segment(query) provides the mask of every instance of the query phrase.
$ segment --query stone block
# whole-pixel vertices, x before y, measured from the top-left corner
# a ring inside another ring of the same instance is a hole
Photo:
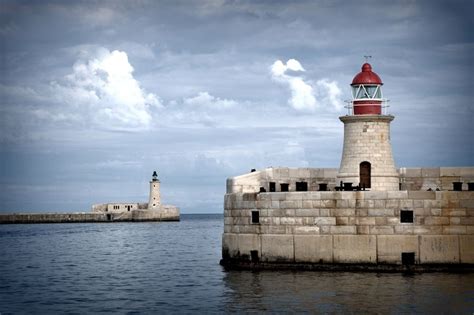
[[[419,199],[417,200],[424,199],[436,199],[436,192],[434,191],[408,191],[408,198],[411,199]]]
[[[356,226],[357,232],[357,234],[368,234],[370,233],[369,226]]]
[[[296,209],[295,212],[295,216],[308,217],[315,217],[319,216],[319,209]]]
[[[394,233],[397,234],[414,234],[414,226],[411,224],[407,224],[409,225],[401,224],[403,225],[395,226],[394,227]]]
[[[322,217],[326,217],[331,216],[331,210],[329,209],[320,209],[320,216]]]
[[[356,224],[359,225],[375,225],[375,217],[357,217],[356,220]]]
[[[408,197],[408,191],[387,191],[387,199],[407,199]]]
[[[461,235],[463,236],[459,236],[460,246],[460,261],[461,263],[465,263],[474,264],[474,235]]]
[[[368,212],[368,216],[394,216],[394,210],[392,209],[369,209]]]
[[[457,167],[441,167],[440,170],[440,175],[441,177],[454,176],[461,176],[461,169]]]
[[[328,235],[294,235],[295,257],[295,262],[316,263],[331,263],[332,259],[333,251],[332,236]]]
[[[401,264],[401,254],[404,252],[415,252],[415,262],[419,262],[418,241],[418,236],[412,235],[378,235],[377,238],[377,250],[378,262],[380,263]]]
[[[313,206],[313,201],[311,200],[303,200],[302,203],[302,208],[312,208]]]
[[[261,235],[262,257],[262,261],[273,262],[290,262],[294,261],[294,250],[293,235]]]
[[[415,233],[413,234],[431,234],[435,235],[438,234],[438,235],[442,234],[442,226],[435,226],[437,225],[430,226],[424,225],[426,226],[414,226],[413,232]]]
[[[336,200],[332,199],[324,199],[322,200],[321,201],[321,208],[335,208],[336,204]]]
[[[376,236],[372,235],[333,235],[333,257],[335,263],[376,263],[377,248],[376,247]]]
[[[317,226],[296,226],[294,230],[294,234],[301,234],[318,235],[320,232],[320,228]]]
[[[337,226],[333,225],[331,226],[330,227],[330,233],[333,234],[357,234],[356,226],[355,225],[349,226]]]
[[[337,217],[340,216],[346,217],[349,216],[355,216],[355,209],[345,208],[347,209],[332,209],[331,211],[332,215]]]
[[[425,217],[424,224],[429,225],[448,225],[449,223],[449,217],[448,217],[429,216]]]
[[[319,226],[324,225],[336,225],[336,218],[334,217],[316,217],[314,220],[314,224]]]
[[[393,226],[380,226],[374,225],[376,226],[370,226],[369,229],[370,232],[368,233],[372,234],[389,235],[394,234],[394,230]]]
[[[443,234],[458,234],[456,235],[462,234],[466,234],[467,232],[467,227],[463,225],[452,225],[448,226],[443,226]]]
[[[438,235],[424,235],[420,237],[420,263],[459,263],[460,258],[459,255],[459,240],[458,236],[450,236],[446,235],[442,236]]]
[[[474,198],[472,199],[464,199],[460,200],[460,207],[465,208],[474,208]]]
[[[427,177],[436,178],[440,177],[440,168],[422,168],[421,171],[421,176],[423,177]]]
[[[383,199],[387,199],[388,194],[387,191],[366,191],[361,193],[365,194],[364,195],[364,199],[366,200],[370,199],[372,200]]]
[[[421,177],[421,168],[403,168],[403,171],[401,168],[400,173],[406,177]]]

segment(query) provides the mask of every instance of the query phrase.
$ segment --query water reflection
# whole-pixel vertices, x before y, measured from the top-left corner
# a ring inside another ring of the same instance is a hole
[[[230,293],[226,307],[226,311],[257,311],[339,313],[409,313],[417,312],[428,313],[446,313],[471,314],[474,310],[474,274],[445,274],[439,273],[407,275],[383,273],[316,272],[272,271],[255,272],[243,271],[232,271],[225,273],[224,282]]]

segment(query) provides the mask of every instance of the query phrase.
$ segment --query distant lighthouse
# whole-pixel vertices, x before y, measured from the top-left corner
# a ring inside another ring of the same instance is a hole
[[[394,163],[390,140],[390,123],[395,116],[383,114],[383,104],[387,101],[383,98],[382,89],[382,80],[372,69],[370,63],[363,63],[362,71],[355,76],[351,84],[352,92],[352,99],[349,103],[349,115],[339,117],[344,124],[344,140],[342,158],[337,177],[338,181],[349,183],[362,188],[381,191],[394,190],[399,190],[399,178]]]
[[[160,182],[156,171],[154,171],[152,176],[152,180],[150,182],[150,190],[148,208],[149,209],[153,210],[160,209],[161,204],[160,187]]]

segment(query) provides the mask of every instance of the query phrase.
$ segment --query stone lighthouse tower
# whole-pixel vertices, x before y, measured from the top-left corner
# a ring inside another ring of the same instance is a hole
[[[161,205],[160,186],[160,182],[156,171],[154,171],[152,176],[152,180],[150,182],[150,191],[149,198],[148,209],[153,210],[159,210]]]
[[[383,114],[383,105],[385,101],[382,94],[382,80],[373,70],[369,62],[362,65],[362,71],[355,76],[352,82],[352,99],[349,104],[349,115],[339,117],[344,124],[344,140],[342,158],[339,171],[337,176],[338,180],[368,189],[381,191],[394,190],[399,190],[399,178],[394,163],[390,140],[390,123],[395,116]]]

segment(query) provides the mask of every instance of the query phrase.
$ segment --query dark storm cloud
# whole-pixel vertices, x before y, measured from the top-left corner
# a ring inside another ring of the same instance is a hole
[[[181,206],[184,212],[220,210],[227,177],[267,166],[291,166],[338,167],[342,145],[342,125],[336,118],[345,111],[337,111],[315,93],[320,104],[312,113],[291,108],[292,85],[277,83],[269,70],[276,60],[297,59],[306,71],[290,74],[301,78],[301,82],[316,89],[319,82],[335,82],[342,92],[339,101],[350,98],[349,82],[360,69],[365,54],[373,55],[371,63],[384,82],[385,96],[391,99],[390,111],[397,117],[392,125],[392,142],[397,166],[443,166],[472,165],[474,153],[470,129],[473,123],[472,84],[474,39],[471,1],[226,1],[3,1],[0,10],[0,46],[1,182],[0,211],[27,210],[86,210],[91,203],[115,200],[147,200],[147,179],[154,168],[160,169],[165,201]],[[121,86],[123,76],[127,77],[126,86],[137,84],[134,92]],[[131,92],[116,99],[117,91]]]

